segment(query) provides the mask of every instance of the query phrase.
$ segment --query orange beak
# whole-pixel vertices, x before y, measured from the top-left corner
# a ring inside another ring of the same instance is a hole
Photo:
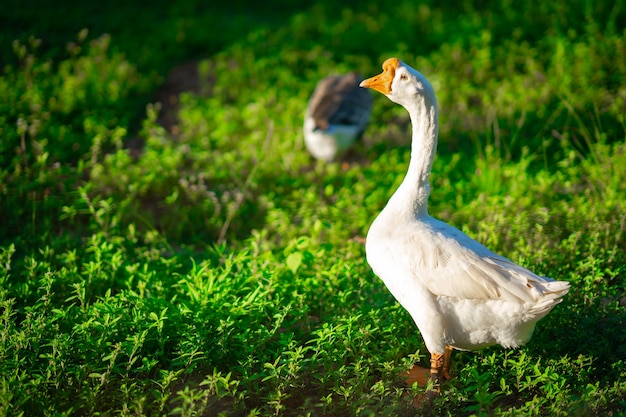
[[[367,79],[360,83],[360,87],[370,88],[387,95],[391,93],[391,88],[397,67],[400,65],[400,60],[396,58],[389,58],[382,64],[383,71],[381,74]]]

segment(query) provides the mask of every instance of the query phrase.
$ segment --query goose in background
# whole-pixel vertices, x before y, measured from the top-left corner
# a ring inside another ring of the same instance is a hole
[[[371,226],[366,237],[366,258],[374,273],[382,280],[399,303],[410,313],[420,332],[430,355],[430,370],[422,369],[423,377],[415,376],[421,384],[426,384],[428,375],[434,384],[434,390],[429,392],[429,398],[439,393],[441,380],[449,378],[450,355],[453,349],[473,350],[496,344],[509,348],[518,347],[528,342],[538,321],[551,311],[569,290],[569,283],[540,276],[502,256],[498,255],[457,229],[430,216],[427,208],[430,189],[429,177],[436,150],[438,135],[438,109],[433,87],[423,75],[397,58],[390,58],[383,63],[381,74],[363,81],[360,85],[378,91],[409,111],[412,127],[412,142],[410,162],[405,178]]]
[[[355,71],[344,75],[334,75],[328,76],[319,81],[308,103],[303,126],[305,144],[308,150],[314,158],[328,162],[336,161],[346,152],[363,133],[370,117],[373,99],[370,92],[358,86],[362,79]]]

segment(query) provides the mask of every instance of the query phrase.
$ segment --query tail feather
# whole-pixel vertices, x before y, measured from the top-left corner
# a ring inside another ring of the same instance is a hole
[[[536,287],[543,295],[533,307],[531,310],[532,314],[538,317],[537,320],[543,317],[555,306],[561,302],[563,297],[566,295],[570,288],[570,283],[562,281],[545,281],[547,282],[542,282]]]

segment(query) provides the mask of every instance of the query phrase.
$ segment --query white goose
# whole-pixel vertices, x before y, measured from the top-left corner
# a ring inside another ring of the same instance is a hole
[[[569,290],[569,283],[540,276],[491,251],[454,227],[429,216],[427,207],[430,190],[429,177],[436,150],[438,134],[438,112],[434,89],[423,75],[396,58],[390,58],[383,63],[381,74],[363,81],[360,85],[377,90],[409,111],[412,124],[412,146],[411,157],[406,177],[369,229],[366,241],[366,254],[369,265],[403,307],[409,312],[420,331],[431,357],[430,378],[435,382],[435,392],[439,392],[441,379],[450,377],[448,372],[451,349],[472,350],[496,344],[506,347],[516,347],[524,344],[531,338],[536,322],[547,314]]]
[[[343,75],[331,75],[320,80],[309,101],[305,115],[304,125],[303,129],[306,147],[314,158],[330,162],[338,159],[349,148],[364,131],[370,116],[373,99],[369,91],[360,88],[359,84],[362,79],[358,74],[353,72]]]

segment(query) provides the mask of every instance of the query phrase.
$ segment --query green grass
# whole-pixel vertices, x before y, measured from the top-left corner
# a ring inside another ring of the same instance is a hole
[[[23,7],[9,0],[0,10],[0,256],[0,416],[140,415],[223,416],[414,416],[410,398],[423,390],[404,386],[401,374],[415,362],[427,363],[427,352],[411,319],[369,269],[359,239],[403,178],[409,158],[408,114],[382,96],[376,96],[372,121],[348,168],[313,162],[304,149],[301,128],[304,109],[317,80],[330,73],[356,69],[364,75],[376,75],[384,58],[398,56],[431,78],[441,107],[440,145],[432,176],[431,214],[460,228],[494,250],[539,273],[571,282],[571,293],[540,324],[527,347],[511,351],[497,347],[453,355],[453,378],[433,405],[416,413],[437,416],[626,415],[626,119],[626,3],[467,2],[365,2],[336,6],[334,2],[257,5],[241,0],[213,8],[200,3],[130,2],[121,10],[114,4]],[[179,96],[177,126],[163,125],[163,110],[170,111],[171,102],[157,103],[169,71],[183,64],[198,67],[199,83]]]

